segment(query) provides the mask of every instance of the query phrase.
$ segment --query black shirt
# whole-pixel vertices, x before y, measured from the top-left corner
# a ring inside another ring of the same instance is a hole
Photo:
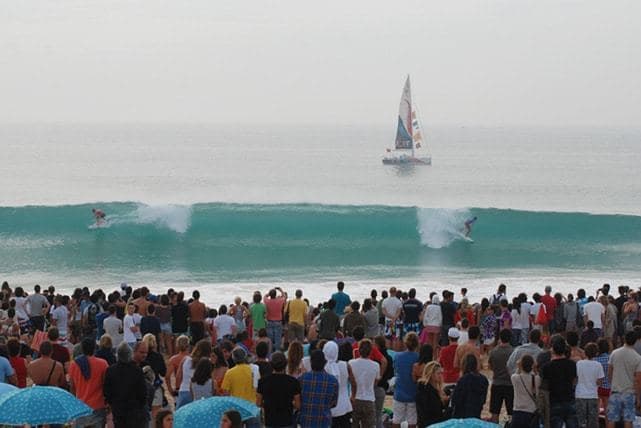
[[[150,333],[157,337],[157,339],[161,331],[159,319],[155,315],[148,316],[150,315],[142,317],[140,325],[141,334],[144,336],[145,334]]]
[[[271,375],[259,380],[257,392],[262,395],[263,403],[263,407],[265,411],[265,422],[266,426],[275,427],[287,427],[292,425],[293,407],[293,397],[301,393],[301,389],[299,381],[293,377],[282,373],[272,373]]]
[[[173,333],[186,333],[188,329],[188,324],[187,322],[189,309],[187,303],[183,302],[177,304],[172,306],[171,310],[172,320],[172,329]]]
[[[403,304],[404,320],[405,323],[418,323],[420,314],[423,308],[422,304],[419,300],[415,299],[410,299],[406,300]]]
[[[561,402],[570,402],[574,401],[574,383],[577,377],[576,363],[566,358],[562,358],[551,361],[542,368],[542,379],[547,381],[549,392],[550,390],[550,403]]]

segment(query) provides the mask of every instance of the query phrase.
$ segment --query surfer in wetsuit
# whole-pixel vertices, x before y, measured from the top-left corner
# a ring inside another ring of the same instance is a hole
[[[477,217],[475,215],[474,217],[465,221],[464,224],[465,235],[466,239],[470,234],[472,229],[472,225],[477,219]]]
[[[96,222],[96,226],[100,226],[105,223],[106,219],[106,215],[105,214],[102,210],[94,208],[92,208],[92,212],[95,218]]]

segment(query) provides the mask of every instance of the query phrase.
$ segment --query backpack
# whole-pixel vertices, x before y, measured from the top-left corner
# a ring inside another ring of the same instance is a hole
[[[535,324],[540,325],[546,325],[547,323],[547,311],[545,306],[542,302],[539,307],[535,321]]]

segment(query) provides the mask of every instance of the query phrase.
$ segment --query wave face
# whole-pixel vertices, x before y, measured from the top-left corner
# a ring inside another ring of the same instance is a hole
[[[279,205],[199,204],[188,206],[151,206],[134,203],[109,203],[99,205],[107,214],[109,227],[89,231],[92,205],[5,207],[0,209],[0,273],[11,276],[20,272],[81,272],[118,277],[143,272],[152,279],[168,274],[188,280],[259,280],[291,278],[315,274],[326,277],[349,272],[369,277],[398,275],[412,270],[470,272],[483,270],[556,268],[604,271],[638,271],[641,260],[641,216],[597,215],[580,213],[534,212],[496,209],[444,209],[374,206]],[[465,242],[460,235],[463,221],[470,216],[478,216],[472,235],[474,243]]]

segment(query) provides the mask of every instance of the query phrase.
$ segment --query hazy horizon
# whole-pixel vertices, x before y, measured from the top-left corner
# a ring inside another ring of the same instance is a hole
[[[207,2],[68,0],[54,3],[40,0],[29,2],[4,2],[0,20],[0,94],[0,123],[186,123],[255,125],[260,124],[310,124],[371,125],[393,128],[403,81],[409,72],[424,126],[520,126],[638,128],[641,124],[641,29],[635,17],[641,16],[641,2],[564,1],[514,2],[505,1],[453,3],[410,1],[397,4],[380,1],[327,2],[316,4],[292,1]]]

